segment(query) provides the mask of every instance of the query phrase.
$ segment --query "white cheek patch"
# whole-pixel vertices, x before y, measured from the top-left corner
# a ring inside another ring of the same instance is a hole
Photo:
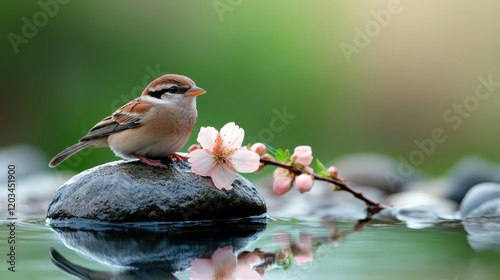
[[[147,96],[142,96],[141,99],[145,101],[153,104],[162,105],[173,104],[172,100],[169,100],[168,96],[165,94],[163,94],[161,99],[156,98],[146,95]]]
[[[141,99],[147,102],[151,103],[155,105],[168,106],[173,106],[186,107],[190,106],[195,107],[196,105],[195,100],[196,100],[194,96],[187,96],[183,94],[176,94],[164,93],[161,97],[160,99],[152,97],[147,95],[143,96],[141,96]]]

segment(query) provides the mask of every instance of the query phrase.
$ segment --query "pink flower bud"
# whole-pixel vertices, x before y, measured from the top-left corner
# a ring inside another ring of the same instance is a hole
[[[312,236],[308,234],[300,233],[299,240],[298,244],[299,250],[298,254],[295,255],[294,262],[299,266],[313,261],[312,242]]]
[[[202,147],[198,144],[195,144],[191,145],[188,149],[188,153],[192,153],[191,152],[196,150],[198,149],[202,149]]]
[[[291,188],[292,182],[292,178],[286,177],[279,177],[274,180],[273,188],[273,192],[276,194],[281,196],[282,195],[289,191]]]
[[[290,174],[289,170],[284,168],[279,167],[275,169],[273,173],[273,178],[276,179],[280,177],[286,177],[290,176]]]
[[[314,169],[308,166],[305,166],[304,168],[303,166],[303,170],[312,174],[313,172],[314,174]]]
[[[310,146],[299,146],[295,148],[294,152],[291,157],[294,163],[299,164],[304,166],[308,166],[312,161],[313,160],[312,151]]]
[[[338,169],[334,166],[330,166],[327,171],[328,171],[328,172],[332,178],[337,178],[338,176]]]
[[[298,175],[295,179],[295,183],[297,188],[301,193],[309,191],[312,187],[314,182],[313,183],[313,178],[311,175],[305,174],[300,174],[302,175]]]
[[[269,154],[267,153],[262,156],[263,159],[272,160],[274,161],[275,160],[274,157],[273,157]]]
[[[290,190],[292,185],[293,175],[289,173],[290,172],[286,169],[282,168],[278,168],[274,171],[273,175],[274,179],[273,188],[273,192],[278,195],[282,195],[289,191]]]
[[[278,233],[273,234],[273,241],[278,244],[285,248],[290,248],[291,244],[291,242],[290,235],[287,233],[278,232]]]
[[[266,146],[264,144],[260,143],[256,143],[251,146],[250,150],[256,153],[260,156],[264,156],[264,155],[266,152]]]
[[[266,166],[265,164],[261,163],[259,166],[259,167],[254,173],[258,174],[264,171],[264,170]]]

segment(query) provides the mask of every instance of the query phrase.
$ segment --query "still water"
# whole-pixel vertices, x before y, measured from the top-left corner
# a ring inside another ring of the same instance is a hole
[[[267,223],[238,223],[185,228],[161,226],[116,228],[107,227],[70,229],[66,228],[51,228],[43,221],[16,221],[16,255],[15,272],[8,271],[7,225],[7,221],[2,221],[2,240],[1,253],[3,260],[1,266],[0,279],[71,279],[76,275],[90,279],[207,279],[217,276],[221,279],[232,279],[237,276],[241,279],[444,279],[500,279],[500,259],[499,244],[477,246],[459,221],[445,222],[418,229],[409,228],[402,222],[373,220],[365,224],[350,222],[309,222],[294,220],[279,220],[269,219]]]

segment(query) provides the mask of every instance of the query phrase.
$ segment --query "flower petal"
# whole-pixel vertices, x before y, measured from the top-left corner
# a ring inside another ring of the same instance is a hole
[[[236,258],[234,254],[232,246],[227,246],[223,248],[219,248],[213,253],[211,258],[215,265],[215,277],[212,279],[233,279],[232,275],[236,269],[237,265]]]
[[[195,259],[191,261],[191,271],[189,275],[190,279],[208,279],[206,280],[212,279],[215,275],[215,265],[213,261],[209,259]]]
[[[235,280],[256,280],[263,279],[262,276],[249,265],[244,263],[242,264],[238,263],[238,264],[234,272],[233,271],[233,276]]]
[[[236,171],[229,169],[226,165],[222,164],[217,164],[214,168],[211,175],[212,179],[213,182],[216,187],[221,190],[224,189],[229,190],[233,189],[231,185],[235,179],[236,175]]]
[[[188,162],[192,164],[191,169],[193,173],[204,176],[211,176],[213,170],[215,165],[215,161],[213,156],[208,153],[205,149],[197,149],[188,154]]]
[[[223,266],[236,267],[236,258],[233,252],[233,247],[231,246],[226,246],[222,248],[219,248],[213,253],[211,258],[216,265],[219,266]]]
[[[212,150],[214,146],[215,140],[218,133],[218,132],[215,128],[211,127],[201,127],[200,131],[198,135],[197,140],[201,145],[204,149]]]
[[[238,126],[233,122],[230,122],[223,126],[220,131],[221,136],[223,140],[223,144],[226,149],[237,149],[241,147],[244,137],[244,130]]]
[[[259,168],[260,162],[260,157],[257,153],[250,151],[245,148],[241,148],[237,150],[231,155],[230,155],[229,159],[234,168],[239,172],[246,173],[250,173],[255,171]]]

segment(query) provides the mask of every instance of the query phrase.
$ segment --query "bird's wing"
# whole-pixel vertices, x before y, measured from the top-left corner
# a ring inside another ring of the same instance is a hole
[[[115,111],[112,115],[105,118],[91,129],[87,135],[80,139],[80,141],[84,141],[99,138],[113,134],[127,129],[134,128],[141,126],[142,124],[141,119],[145,116],[143,115],[155,105],[145,102],[139,98],[136,98],[122,107]]]

